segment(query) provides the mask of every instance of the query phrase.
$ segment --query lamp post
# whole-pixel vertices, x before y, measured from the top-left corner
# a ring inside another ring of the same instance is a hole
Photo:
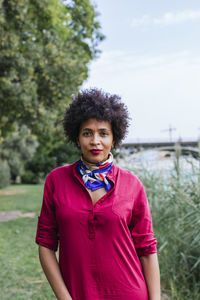
[[[172,132],[176,130],[176,128],[174,128],[170,125],[172,124],[170,124],[168,129],[165,129],[161,131],[163,132],[167,132],[165,131],[169,132],[170,143],[171,141],[172,143]]]

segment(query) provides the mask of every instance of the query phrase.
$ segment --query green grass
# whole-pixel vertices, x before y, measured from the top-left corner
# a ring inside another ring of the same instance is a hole
[[[0,198],[0,210],[3,211],[15,210],[19,210],[23,212],[34,212],[39,213],[41,205],[43,189],[43,185],[13,185],[6,188],[0,190],[1,191]],[[8,194],[9,192],[10,192],[14,194]]]
[[[33,300],[56,299],[49,285],[41,268],[38,257],[38,247],[35,243],[35,238],[37,223],[37,216],[40,210],[42,198],[43,185],[20,185],[18,186],[12,186],[0,191],[11,191],[9,190],[23,191],[23,193],[19,193],[12,195],[0,195],[0,210],[20,210],[24,212],[34,212],[37,214],[35,218],[20,218],[7,222],[0,223],[0,243],[1,247],[0,256],[0,300],[22,300],[35,299]]]

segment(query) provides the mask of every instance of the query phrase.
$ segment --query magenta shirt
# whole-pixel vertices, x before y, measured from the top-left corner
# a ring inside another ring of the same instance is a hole
[[[107,194],[97,201],[94,205],[90,196],[84,185],[80,176],[76,171],[76,162],[70,165],[57,168],[50,172],[45,182],[42,208],[38,221],[38,226],[36,238],[36,243],[56,251],[59,243],[59,263],[63,278],[73,300],[106,300],[110,299],[121,300],[148,300],[148,293],[139,258],[141,256],[156,253],[156,240],[154,236],[150,210],[145,191],[143,185],[135,175],[114,165],[107,177],[112,182],[112,187]]]

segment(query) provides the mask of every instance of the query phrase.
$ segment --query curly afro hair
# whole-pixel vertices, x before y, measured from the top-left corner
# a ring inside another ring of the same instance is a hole
[[[69,141],[73,143],[77,146],[77,140],[81,124],[90,118],[94,118],[100,121],[109,121],[111,124],[113,133],[114,141],[114,146],[115,148],[121,144],[121,142],[126,136],[130,118],[128,112],[127,108],[125,104],[121,102],[121,98],[117,95],[111,95],[102,91],[102,90],[95,88],[80,91],[70,104],[65,113],[63,121],[63,125],[65,134]]]

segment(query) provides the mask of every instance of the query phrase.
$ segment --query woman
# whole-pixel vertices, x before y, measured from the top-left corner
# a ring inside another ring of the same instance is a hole
[[[70,165],[57,168],[50,172],[45,182],[43,202],[39,219],[36,241],[39,245],[39,255],[42,267],[51,286],[58,300],[95,300],[99,299],[106,300],[110,299],[121,300],[160,300],[160,281],[155,238],[153,232],[150,210],[143,185],[135,175],[114,165],[111,149],[118,146],[126,134],[129,120],[127,109],[118,96],[107,94],[97,89],[81,91],[67,109],[63,122],[65,132],[68,140],[76,144],[81,150],[82,154],[81,159]],[[55,254],[59,243],[59,263]]]

